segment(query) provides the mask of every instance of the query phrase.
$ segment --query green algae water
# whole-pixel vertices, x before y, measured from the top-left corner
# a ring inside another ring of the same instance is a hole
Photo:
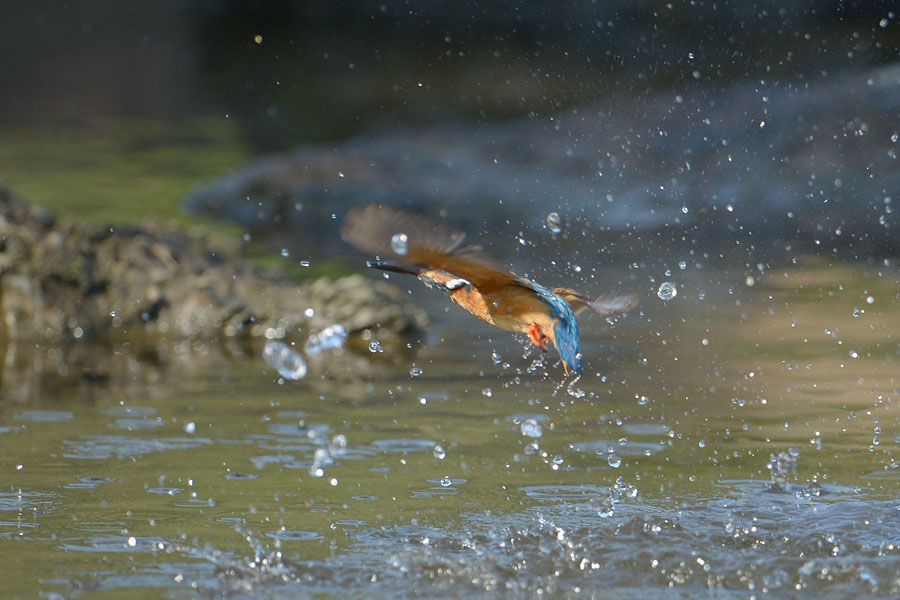
[[[579,381],[565,380],[554,356],[524,351],[520,341],[480,325],[436,295],[405,281],[432,316],[432,336],[410,355],[386,362],[375,378],[325,377],[313,367],[303,381],[285,382],[260,356],[228,357],[209,346],[185,350],[205,357],[191,369],[167,368],[123,386],[88,380],[47,393],[6,397],[0,407],[0,549],[6,566],[0,580],[5,595],[13,597],[475,597],[810,597],[893,596],[900,593],[900,476],[898,394],[898,270],[891,261],[834,264],[804,260],[755,272],[691,264],[667,277],[678,293],[657,295],[659,282],[639,286],[641,307],[611,323],[597,316],[581,319],[586,372]]]

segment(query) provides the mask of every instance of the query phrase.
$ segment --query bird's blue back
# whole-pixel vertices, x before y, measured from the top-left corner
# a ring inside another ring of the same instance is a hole
[[[533,282],[529,282],[542,301],[550,307],[552,317],[559,319],[554,328],[554,333],[556,340],[556,347],[561,357],[569,367],[578,374],[583,374],[583,366],[580,348],[580,338],[577,320],[569,304],[562,298],[540,285]]]

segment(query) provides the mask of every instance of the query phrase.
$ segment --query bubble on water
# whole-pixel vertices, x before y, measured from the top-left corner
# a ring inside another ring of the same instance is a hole
[[[755,284],[755,280],[753,276],[748,275],[745,279],[745,285],[749,287],[751,287]]]
[[[662,300],[667,301],[672,299],[676,297],[678,292],[677,288],[674,283],[670,282],[663,282],[659,287],[657,291],[657,296]]]
[[[334,324],[324,328],[321,332],[310,335],[305,345],[304,349],[308,355],[314,355],[326,350],[334,350],[343,347],[347,339],[348,333],[345,327],[339,324]]]
[[[397,233],[392,236],[391,243],[391,247],[394,252],[399,255],[406,255],[408,251],[408,236],[404,233]]]
[[[375,340],[370,343],[368,347],[371,353],[383,353],[384,349],[379,341]]]
[[[685,261],[679,261],[678,266],[680,270],[686,270],[687,266],[687,262]]]
[[[189,422],[184,425],[184,431],[189,434],[194,434],[196,431],[196,424],[193,422]]]
[[[424,371],[420,368],[414,365],[409,371],[409,375],[412,377],[418,377],[422,375]]]
[[[446,452],[441,445],[435,445],[433,449],[433,455],[436,459],[442,460],[446,458]]]
[[[493,392],[491,388],[483,388],[481,392],[483,396],[487,397],[491,397]]]
[[[520,430],[522,435],[531,438],[538,438],[542,437],[542,428],[536,419],[528,418],[521,423]]]
[[[873,304],[875,300],[873,296],[868,296],[866,299],[866,303],[871,305],[872,304]]]
[[[440,485],[443,487],[450,487],[452,484],[452,480],[450,476],[444,476],[440,481]]]
[[[615,468],[620,468],[622,461],[618,455],[613,453],[608,455],[607,460],[610,467]]]
[[[552,233],[560,233],[562,229],[560,215],[556,212],[552,212],[547,215],[547,225],[549,229]]]
[[[289,249],[285,248],[282,248],[280,254],[282,255],[281,256],[286,258],[290,256],[290,252]]]
[[[135,547],[137,543],[136,537],[132,536],[127,539],[127,545],[130,547]]]
[[[299,380],[306,376],[307,372],[307,366],[302,356],[285,343],[279,342],[268,342],[263,351],[263,357],[266,362],[276,369],[283,378],[290,380]]]

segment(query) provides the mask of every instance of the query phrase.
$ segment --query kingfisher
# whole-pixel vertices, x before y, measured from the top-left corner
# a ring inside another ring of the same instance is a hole
[[[518,276],[489,257],[480,245],[463,245],[465,233],[421,215],[385,205],[372,204],[354,208],[346,215],[341,230],[342,238],[357,249],[375,254],[378,260],[366,262],[369,267],[389,272],[414,275],[427,286],[449,294],[451,300],[486,323],[504,330],[526,334],[535,346],[546,352],[548,343],[552,343],[558,352],[566,375],[573,371],[580,375],[583,371],[577,315],[589,308],[602,315],[625,312],[638,305],[633,295],[603,295],[593,299],[568,288],[548,289],[528,279]]]

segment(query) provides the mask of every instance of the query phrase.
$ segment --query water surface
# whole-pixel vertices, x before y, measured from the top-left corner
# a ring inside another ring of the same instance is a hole
[[[582,318],[586,374],[580,381],[565,380],[554,356],[524,351],[521,341],[481,325],[434,294],[415,292],[434,317],[432,335],[412,357],[384,361],[383,376],[367,380],[339,377],[324,380],[314,371],[300,382],[283,382],[263,358],[211,359],[199,374],[170,371],[160,381],[117,391],[100,382],[65,388],[59,396],[0,404],[0,546],[7,565],[0,583],[10,595],[168,597],[411,597],[418,596],[605,597],[892,596],[900,592],[900,520],[898,444],[898,273],[891,261],[834,264],[800,258],[797,263],[764,268],[749,279],[744,268],[686,266],[650,283],[639,269],[621,269],[617,280],[633,281],[643,303],[638,311],[610,323],[599,317]],[[654,294],[663,278],[676,284],[679,295],[665,302]]]

